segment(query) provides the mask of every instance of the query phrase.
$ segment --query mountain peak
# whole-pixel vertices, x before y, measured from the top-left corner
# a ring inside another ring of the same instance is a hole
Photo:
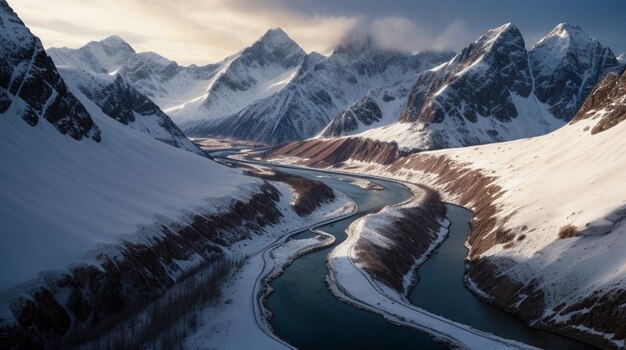
[[[572,24],[565,22],[559,24],[554,28],[552,32],[555,33],[578,32],[583,32],[582,28],[580,26]]]
[[[124,44],[128,45],[128,43],[118,35],[112,35],[100,41],[100,43],[110,45],[124,45]]]
[[[584,32],[580,26],[567,23],[564,22],[559,24],[546,36],[539,41],[534,47],[540,46],[548,42],[556,42],[573,43],[578,45],[585,46],[590,43],[593,43],[597,41]]]
[[[266,44],[270,46],[278,46],[287,44],[294,45],[298,44],[290,38],[286,32],[282,29],[278,27],[278,28],[269,29],[256,43],[261,43]]]
[[[125,40],[120,37],[116,35],[112,35],[108,37],[99,41],[92,41],[86,44],[83,48],[94,48],[98,47],[103,49],[108,55],[113,55],[119,53],[126,53],[131,54],[136,52]]]
[[[517,27],[511,23],[507,23],[499,27],[488,30],[479,40],[484,39],[489,42],[497,39],[503,36],[507,36],[522,37],[521,33]]]
[[[473,45],[477,45],[484,52],[492,51],[491,50],[494,45],[500,46],[501,43],[507,45],[512,44],[518,47],[525,47],[525,45],[522,34],[516,26],[511,23],[507,23],[499,27],[488,30],[487,32],[475,41]],[[471,49],[477,49],[475,47]]]
[[[303,49],[280,28],[275,28],[269,30],[260,38],[250,46],[246,48],[238,54],[240,60],[244,60],[242,61],[249,65],[251,61],[255,61],[262,66],[269,64],[277,64],[286,67],[291,67],[300,63],[306,55]]]

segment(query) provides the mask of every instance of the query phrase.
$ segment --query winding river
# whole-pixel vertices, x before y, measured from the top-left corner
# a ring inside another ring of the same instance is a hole
[[[325,279],[327,274],[326,255],[346,238],[345,228],[359,217],[410,198],[410,192],[400,183],[376,179],[368,179],[385,187],[382,191],[369,191],[347,182],[348,176],[312,170],[280,167],[282,171],[323,181],[333,188],[351,197],[360,206],[357,215],[319,228],[335,236],[336,240],[332,245],[296,259],[281,276],[270,282],[274,291],[267,300],[266,306],[272,313],[271,325],[277,335],[299,349],[446,349],[444,345],[432,341],[431,337],[415,330],[390,324],[380,316],[354,307],[337,300],[326,286]],[[464,287],[463,281],[464,262],[467,252],[464,243],[470,229],[468,222],[472,212],[460,207],[448,204],[448,217],[451,222],[449,236],[444,242],[419,270],[420,280],[410,295],[411,302],[429,311],[484,331],[546,349],[594,349],[591,346],[566,338],[529,327],[519,319],[482,301]],[[293,239],[310,235],[304,232]]]

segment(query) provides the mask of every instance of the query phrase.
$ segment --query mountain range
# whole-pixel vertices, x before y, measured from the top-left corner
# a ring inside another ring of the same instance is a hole
[[[199,137],[229,137],[276,144],[313,137],[339,137],[364,133],[363,137],[399,143],[403,148],[417,150],[464,146],[535,136],[553,131],[570,120],[597,82],[608,72],[618,70],[623,64],[611,50],[586,34],[578,26],[561,23],[528,51],[520,31],[510,23],[489,31],[455,55],[451,52],[425,52],[413,54],[383,48],[367,34],[349,34],[326,56],[313,52],[308,54],[281,29],[271,29],[250,46],[216,64],[183,67],[154,53],[136,53],[124,40],[114,36],[99,42],[91,42],[79,49],[50,49],[49,54],[61,69],[76,69],[102,75],[119,76],[161,108],[188,135]]]

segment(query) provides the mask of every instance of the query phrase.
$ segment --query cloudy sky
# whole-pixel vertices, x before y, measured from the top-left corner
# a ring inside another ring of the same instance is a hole
[[[529,47],[560,22],[578,24],[588,33],[613,49],[617,54],[626,51],[626,1],[620,0],[508,0],[439,0],[435,1],[411,0],[203,0],[9,0],[10,5],[47,47],[58,46],[79,47],[91,40],[98,40],[113,34],[121,36],[138,51],[153,51],[183,64],[203,64],[216,62],[252,43],[269,28],[281,27],[307,51],[325,52],[350,31],[367,31],[389,46],[410,51],[433,49],[460,49],[490,28],[509,22],[514,23],[522,32]]]

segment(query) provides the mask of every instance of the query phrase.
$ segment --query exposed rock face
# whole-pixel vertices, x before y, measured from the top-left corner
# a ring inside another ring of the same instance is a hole
[[[324,137],[336,137],[345,135],[358,130],[361,125],[368,126],[382,119],[382,111],[371,96],[366,96],[368,97],[354,103],[346,109],[340,112],[328,125],[320,135]]]
[[[597,85],[595,89],[586,100],[574,119],[572,123],[589,118],[599,118],[597,124],[592,128],[591,133],[594,134],[604,131],[618,124],[626,119],[626,70],[621,73],[609,73],[601,83]]]
[[[282,146],[278,146],[263,153],[261,157],[268,158],[283,156],[302,158],[304,164],[317,167],[339,166],[344,162],[352,160],[382,164],[391,164],[399,158],[400,154],[396,145],[388,143],[357,138],[344,138],[340,139],[325,141],[320,140],[302,141],[290,143]]]
[[[463,50],[452,60],[441,68],[423,73],[419,78],[413,89],[407,110],[402,117],[402,121],[416,121],[441,123],[446,115],[453,118],[463,118],[469,122],[476,122],[478,115],[494,118],[500,121],[508,121],[519,116],[510,95],[515,94],[522,97],[528,97],[532,91],[532,81],[525,44],[521,34],[515,26],[509,24],[491,30]]]
[[[419,149],[433,149],[471,145],[537,135],[553,130],[556,126],[552,121],[552,116],[542,114],[533,94],[533,80],[524,41],[518,29],[510,24],[491,30],[464,49],[448,63],[420,75],[410,94],[407,107],[400,121],[414,123],[420,131],[414,137],[423,139]]]
[[[177,281],[172,277],[181,272],[176,262],[199,257],[208,265],[222,253],[222,249],[236,242],[262,233],[264,227],[278,223],[283,215],[276,205],[280,197],[278,190],[266,183],[247,202],[235,201],[220,213],[193,216],[188,224],[177,223],[170,226],[159,225],[157,229],[163,233],[150,244],[125,242],[116,254],[100,254],[96,264],[83,264],[72,267],[68,272],[42,274],[29,291],[12,297],[10,306],[17,323],[4,323],[0,329],[0,344],[4,349],[16,346],[28,346],[41,347],[44,339],[65,334],[72,329],[91,327],[111,315],[118,313],[131,306],[142,305],[158,296]]]
[[[602,46],[599,41],[588,36],[579,26],[562,23],[533,47],[529,52],[529,56],[535,80],[535,93],[540,101],[549,105],[551,113],[557,118],[567,121],[571,120],[594,87],[610,69],[616,67],[618,62],[612,51],[607,47]]]
[[[37,125],[41,119],[45,119],[61,133],[78,140],[87,137],[99,143],[101,137],[99,128],[95,124],[87,111],[74,95],[69,92],[63,80],[57,71],[52,61],[46,54],[40,41],[34,37],[5,1],[0,1],[0,113],[6,112],[11,108],[13,112],[21,116],[25,122],[32,126]]]
[[[296,198],[293,204],[294,211],[300,216],[304,217],[310,214],[323,204],[335,200],[336,196],[331,187],[320,181],[307,179],[289,174],[281,171],[262,169],[252,167],[248,167],[240,164],[237,166],[246,169],[245,174],[256,176],[268,181],[276,181],[288,184],[296,194]]]
[[[586,35],[579,27],[563,24],[559,25],[527,53],[521,33],[511,23],[489,31],[464,49],[449,62],[420,74],[412,89],[405,109],[394,112],[402,115],[399,123],[388,122],[381,126],[376,125],[358,136],[385,141],[395,141],[403,148],[415,150],[428,150],[466,146],[505,141],[542,135],[558,129],[571,119],[593,87],[608,72],[619,70],[620,65],[611,51]],[[383,106],[378,98],[378,106]]]

